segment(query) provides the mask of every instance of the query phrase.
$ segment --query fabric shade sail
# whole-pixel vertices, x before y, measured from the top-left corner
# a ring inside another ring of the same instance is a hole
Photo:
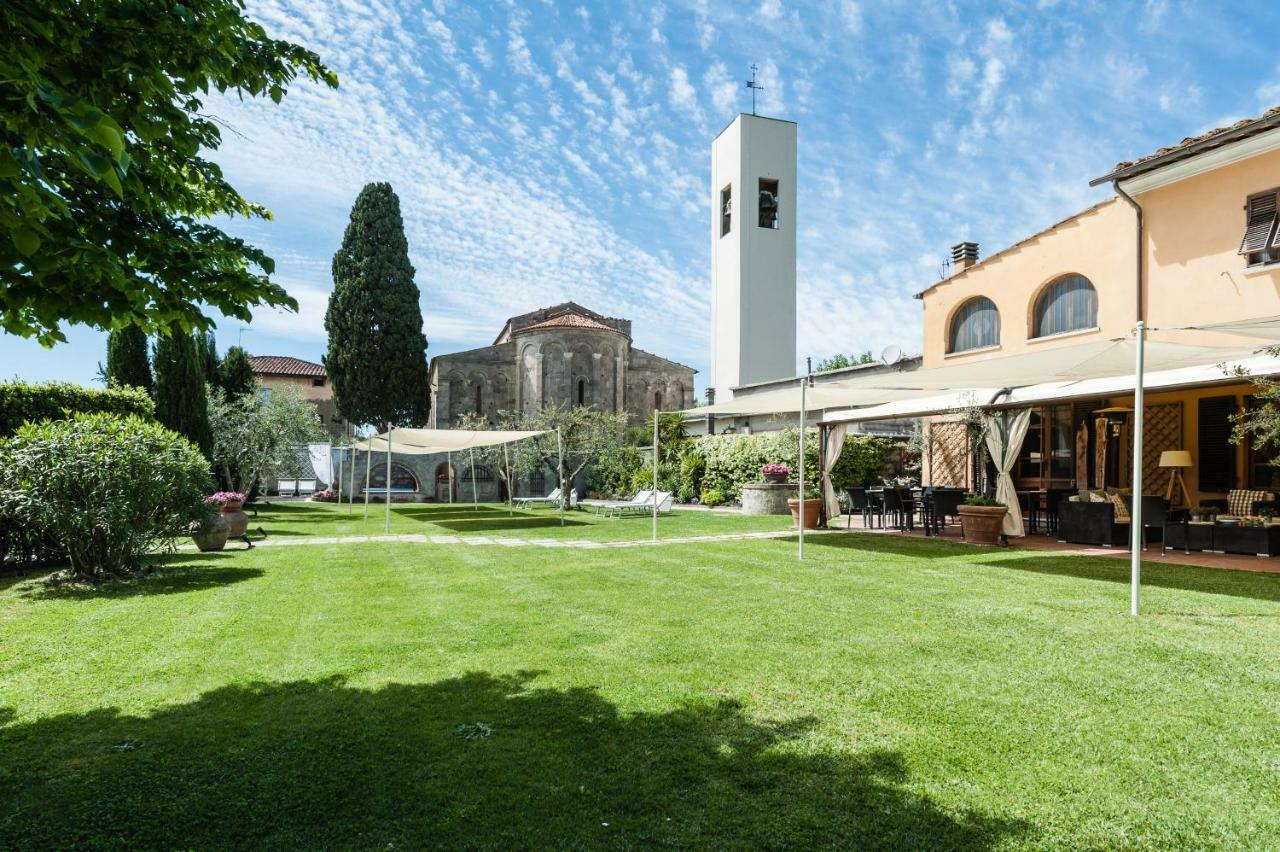
[[[392,452],[413,455],[422,455],[463,451],[505,444],[546,434],[548,430],[528,431],[485,430],[454,430],[397,428],[387,432],[356,443],[355,448],[366,451],[387,452],[389,439]]]
[[[1185,330],[1193,330],[1224,333],[1254,338],[1265,341],[1280,342],[1280,316],[1264,317],[1232,321],[1220,323],[1191,326]]]

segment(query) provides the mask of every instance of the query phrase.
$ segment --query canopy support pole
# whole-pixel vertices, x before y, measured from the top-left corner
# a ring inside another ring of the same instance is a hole
[[[513,486],[509,461],[508,448],[505,442],[503,446],[504,470],[508,493],[508,500],[509,518],[513,516]]]
[[[808,378],[807,376],[802,379],[801,390],[799,420],[798,463],[798,519],[797,524],[799,529],[798,544],[798,560],[804,560],[804,535],[806,507],[805,500],[805,451],[806,401]]]
[[[561,526],[564,526],[564,505],[568,497],[565,491],[564,472],[564,457],[562,435],[561,429],[558,425],[556,429],[557,437],[558,461],[557,478],[561,493],[558,505],[559,517]]]
[[[366,524],[368,519],[369,501],[370,473],[372,452],[371,445],[365,449],[366,455],[366,470],[364,496],[364,521]]]
[[[448,503],[453,504],[453,497],[454,481],[451,457],[451,451],[447,453],[447,477]]]
[[[340,448],[335,448],[330,441],[330,481],[329,485],[337,494],[339,508],[341,503],[342,456],[339,453],[338,457],[337,474],[335,479],[334,473],[333,458],[334,450]]]
[[[353,512],[354,500],[354,487],[356,479],[356,458],[354,444],[351,448],[351,458],[349,461],[349,470],[350,468],[349,481],[348,510],[349,514]]]
[[[472,482],[473,498],[473,509],[478,510],[478,496],[474,462],[474,453],[472,449],[468,449],[470,470]]]
[[[653,505],[652,522],[652,541],[657,542],[658,504],[658,476],[659,464],[658,460],[659,446],[659,409],[654,408],[653,458],[653,490],[652,501]]]
[[[1145,322],[1140,319],[1136,325],[1136,354],[1134,395],[1132,501],[1130,516],[1131,534],[1131,615],[1135,617],[1139,615],[1141,572],[1141,554],[1145,533],[1142,524],[1144,412],[1144,370]]]
[[[387,439],[385,493],[384,491],[385,505],[385,533],[390,534],[391,501],[392,471],[392,437],[394,426],[388,428]]]

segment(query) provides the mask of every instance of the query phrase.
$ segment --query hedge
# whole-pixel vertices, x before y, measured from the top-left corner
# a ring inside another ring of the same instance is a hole
[[[692,449],[685,451],[702,457],[706,463],[701,478],[701,489],[705,492],[718,492],[728,502],[740,501],[742,484],[761,480],[760,467],[768,463],[781,463],[797,468],[798,432],[792,428],[775,432],[747,435],[727,435],[705,436],[694,440]],[[878,437],[857,435],[847,437],[839,460],[832,471],[832,481],[837,489],[874,483],[881,474],[887,456],[897,445],[893,440]],[[816,429],[806,433],[806,482],[816,487],[820,476],[818,465],[819,449]]]
[[[154,408],[151,398],[142,390],[132,387],[93,389],[66,382],[32,383],[15,381],[0,383],[0,436],[11,435],[25,423],[64,419],[78,413],[109,413],[123,416],[134,415],[150,420],[154,418]]]

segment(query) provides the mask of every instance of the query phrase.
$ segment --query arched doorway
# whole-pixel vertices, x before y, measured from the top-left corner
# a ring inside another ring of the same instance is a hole
[[[448,462],[440,462],[436,467],[434,477],[434,497],[437,502],[445,503],[458,501],[458,478],[456,468],[450,476],[450,467]],[[452,486],[452,497],[449,491]]]

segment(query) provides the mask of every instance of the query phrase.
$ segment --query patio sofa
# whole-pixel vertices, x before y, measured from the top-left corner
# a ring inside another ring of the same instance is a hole
[[[1059,504],[1058,537],[1063,542],[1108,547],[1128,546],[1130,539],[1130,511],[1132,496],[1116,492],[1094,493],[1087,499],[1074,498]],[[1167,512],[1163,496],[1147,495],[1142,498],[1143,518],[1147,538],[1161,541]]]

